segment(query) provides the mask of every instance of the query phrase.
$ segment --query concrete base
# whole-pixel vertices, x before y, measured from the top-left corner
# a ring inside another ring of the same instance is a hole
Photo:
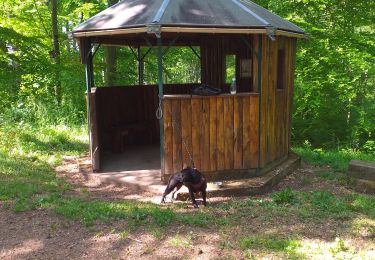
[[[154,198],[150,201],[159,202],[166,186],[161,181],[160,159],[158,147],[144,147],[135,147],[126,151],[122,154],[110,154],[104,155],[103,166],[102,172],[98,173],[91,173],[89,160],[80,160],[80,172],[100,180],[100,184],[124,184],[136,192],[134,193],[141,193],[145,192]],[[242,196],[260,194],[268,191],[282,179],[300,166],[300,158],[293,154],[285,160],[267,172],[263,172],[261,176],[244,179],[224,181],[219,186],[217,182],[208,183],[208,198],[221,197]],[[186,200],[188,197],[188,191],[186,187],[182,187],[177,194],[177,200]]]
[[[356,180],[356,185],[355,189],[360,192],[367,193],[375,193],[375,162],[362,161],[356,160],[352,160],[349,164],[348,175]]]
[[[371,194],[375,194],[375,181],[366,180],[358,179],[357,178],[356,183],[355,190],[359,192]]]
[[[364,161],[356,160],[352,160],[349,164],[348,171],[348,175],[354,178],[359,179],[367,180],[375,182],[375,162]]]
[[[252,178],[229,181],[223,181],[220,186],[216,183],[208,183],[208,197],[238,196],[244,196],[262,194],[268,192],[275,185],[288,175],[295,171],[299,167],[301,162],[299,157],[295,155],[291,155],[288,159],[277,166],[273,169],[261,176]],[[181,200],[185,200],[188,196],[187,190],[178,193],[177,198]]]

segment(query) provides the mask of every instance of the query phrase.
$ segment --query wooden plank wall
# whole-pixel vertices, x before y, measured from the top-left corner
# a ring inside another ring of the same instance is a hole
[[[105,87],[96,88],[96,101],[97,125],[99,136],[99,145],[102,149],[111,150],[113,149],[112,141],[113,129],[115,127],[132,123],[139,123],[146,122],[152,126],[152,138],[156,144],[159,139],[159,122],[156,118],[155,113],[158,106],[158,87],[155,85],[146,85],[142,86]],[[176,84],[174,85],[164,85],[164,92],[167,94],[185,94],[190,93],[192,84]],[[131,140],[135,143],[141,143],[146,138],[139,138],[139,140]]]
[[[291,122],[291,113],[293,97],[294,73],[294,69],[296,46],[296,39],[279,36],[276,41],[272,41],[266,36],[262,36],[262,51],[261,102],[261,122],[260,133],[261,168],[276,160],[288,155],[290,144]],[[277,73],[278,49],[283,48],[285,52],[285,56],[284,73],[285,71],[284,84],[285,88],[281,90],[277,88]]]
[[[187,166],[191,166],[189,157],[185,147],[181,140],[181,134],[193,157],[196,167],[206,173],[229,170],[253,169],[258,167],[258,158],[259,138],[258,133],[259,117],[259,94],[240,94],[238,95],[223,95],[210,97],[184,96],[167,97],[164,102],[164,127],[165,175],[169,175]]]

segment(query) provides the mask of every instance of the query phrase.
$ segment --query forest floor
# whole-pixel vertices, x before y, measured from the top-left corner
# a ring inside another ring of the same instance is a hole
[[[375,259],[375,222],[373,205],[375,200],[370,196],[358,194],[351,189],[348,181],[327,167],[304,164],[297,170],[276,186],[271,193],[254,197],[210,199],[210,205],[206,208],[194,209],[188,203],[168,204],[160,207],[181,216],[180,220],[161,225],[150,224],[147,216],[143,217],[142,212],[135,214],[132,221],[120,217],[104,221],[98,221],[85,225],[80,221],[44,208],[39,208],[23,212],[16,213],[12,208],[11,202],[0,202],[0,259],[260,259],[332,259],[341,258]],[[68,156],[56,170],[58,175],[73,185],[67,193],[84,201],[117,202],[133,193],[126,185],[100,184],[94,179],[88,179],[80,174],[75,159]],[[188,216],[192,212],[203,221]],[[145,198],[150,194],[139,194]]]

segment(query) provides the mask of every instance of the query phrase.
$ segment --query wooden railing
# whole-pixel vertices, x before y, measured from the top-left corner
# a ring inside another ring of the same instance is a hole
[[[164,101],[164,174],[169,175],[180,170],[184,167],[191,165],[187,150],[180,139],[182,137],[194,159],[195,166],[205,173],[224,171],[254,169],[258,167],[259,151],[259,95],[255,93],[243,93],[235,95],[225,94],[217,96],[206,97],[185,95],[166,95]]]

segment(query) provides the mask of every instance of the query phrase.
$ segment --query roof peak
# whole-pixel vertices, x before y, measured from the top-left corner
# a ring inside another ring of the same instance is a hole
[[[211,29],[216,29],[220,28],[227,33],[243,31],[243,33],[255,33],[253,32],[266,33],[270,27],[276,31],[287,32],[301,36],[306,35],[302,29],[288,21],[274,14],[260,6],[248,0],[156,0],[151,1],[147,0],[124,0],[101,12],[74,28],[73,33],[74,37],[82,37],[87,34],[93,35],[96,31],[102,35],[106,33],[117,34],[132,33],[136,31],[146,31],[149,24],[158,24],[162,29],[165,28],[183,28],[175,31],[182,32],[184,28],[189,28],[194,31],[212,33]]]

